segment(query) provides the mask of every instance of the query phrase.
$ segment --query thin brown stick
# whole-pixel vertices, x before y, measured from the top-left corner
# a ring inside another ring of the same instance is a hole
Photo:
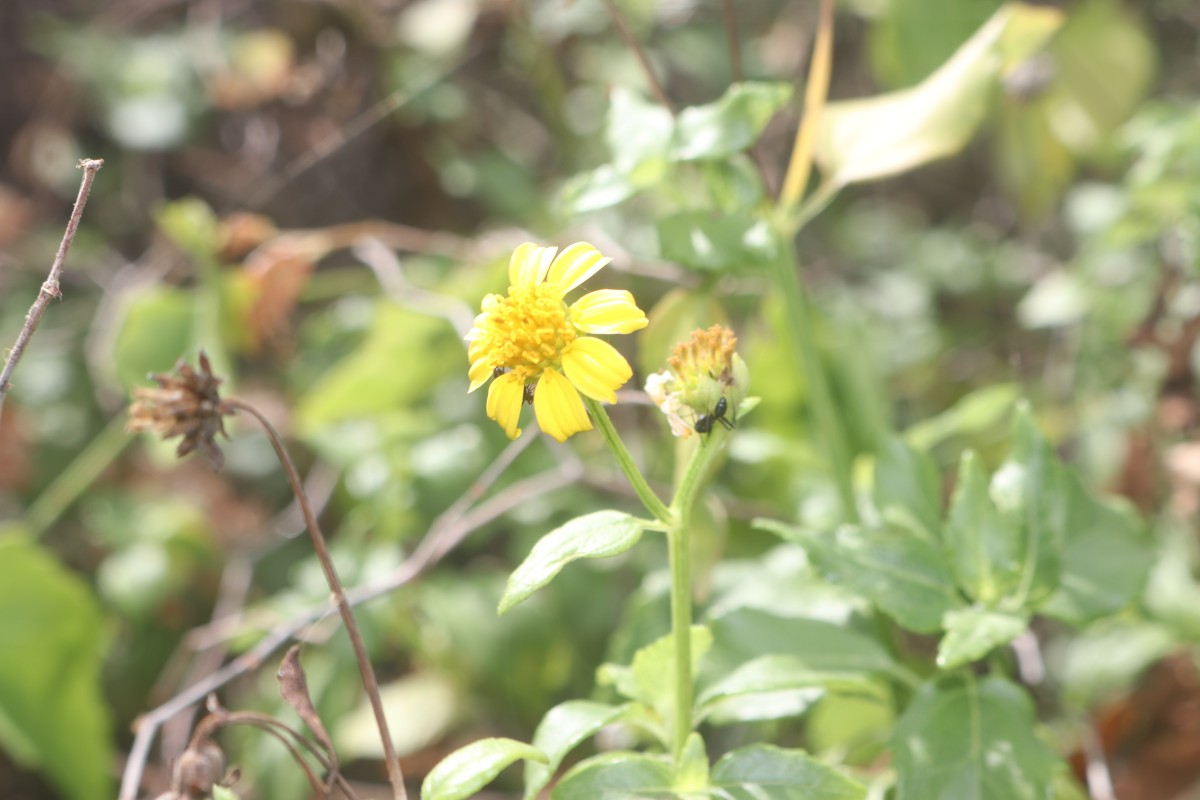
[[[667,95],[654,70],[644,49],[630,30],[616,5],[614,0],[604,0],[605,5],[621,38],[637,58],[644,72],[650,87],[659,101],[670,111],[673,116],[677,114],[677,110]]]
[[[733,80],[740,83],[744,77],[742,66],[739,41],[733,0],[722,0],[723,19],[730,56],[730,65]]]
[[[577,461],[564,468],[559,467],[517,482],[463,516],[457,523],[438,531],[431,530],[412,554],[383,580],[353,589],[348,596],[349,605],[356,606],[387,594],[409,583],[439,561],[473,531],[507,513],[532,497],[541,496],[577,483],[583,471]],[[135,723],[136,735],[123,771],[119,800],[135,800],[146,761],[157,730],[168,720],[244,674],[258,668],[279,648],[290,641],[309,625],[327,615],[331,611],[329,603],[323,603],[289,619],[273,628],[250,649],[204,679],[182,690],[179,694],[138,718]]]
[[[383,748],[386,767],[395,800],[407,800],[407,793],[379,693],[379,685],[342,583],[337,573],[327,546],[304,490],[302,481],[278,433],[263,414],[246,402],[234,398],[226,400],[228,407],[248,413],[262,425],[275,450],[297,500],[309,531],[312,543],[355,653],[363,683],[375,717]]]
[[[4,401],[11,384],[10,379],[45,311],[51,299],[61,299],[60,281],[67,254],[73,242],[97,172],[104,164],[103,159],[81,159],[78,165],[84,172],[77,198],[48,276],[41,286],[39,293],[26,316],[24,324],[0,374],[0,414],[2,414]]]

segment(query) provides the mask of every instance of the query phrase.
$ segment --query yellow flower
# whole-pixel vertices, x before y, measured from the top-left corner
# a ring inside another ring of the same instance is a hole
[[[511,440],[520,435],[519,420],[522,402],[531,402],[541,429],[561,442],[575,433],[592,429],[580,393],[599,401],[616,402],[615,391],[633,375],[628,362],[608,343],[587,334],[633,333],[649,323],[627,290],[596,290],[567,305],[564,296],[612,261],[591,245],[583,242],[570,245],[556,256],[557,248],[523,244],[514,251],[509,266],[510,285],[506,296],[488,294],[468,336],[470,392],[492,379],[486,406],[488,416],[499,423]]]

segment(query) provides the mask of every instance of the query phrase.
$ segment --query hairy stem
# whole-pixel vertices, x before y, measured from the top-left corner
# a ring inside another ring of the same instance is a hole
[[[78,163],[84,172],[77,198],[47,279],[43,282],[38,295],[26,316],[24,324],[0,374],[0,414],[10,383],[11,377],[43,315],[51,299],[61,298],[60,280],[64,267],[66,256],[73,242],[97,172],[104,164],[103,159],[83,159]]]
[[[344,588],[334,566],[333,561],[308,499],[299,475],[279,435],[263,414],[249,404],[237,399],[227,399],[225,403],[229,408],[244,411],[252,416],[262,425],[283,467],[298,502],[312,541],[313,547],[322,567],[334,601],[352,644],[364,686],[370,701],[381,739],[386,766],[394,800],[408,800],[403,777],[381,701],[378,683]]]

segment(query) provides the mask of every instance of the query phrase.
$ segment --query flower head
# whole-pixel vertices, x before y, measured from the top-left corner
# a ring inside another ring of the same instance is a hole
[[[159,387],[141,387],[134,389],[134,401],[130,408],[127,430],[131,432],[151,431],[160,434],[162,439],[184,436],[175,454],[180,457],[199,449],[218,469],[223,463],[223,455],[215,442],[216,434],[226,435],[223,424],[223,415],[231,415],[234,411],[223,403],[217,389],[222,380],[214,376],[207,356],[202,351],[199,356],[199,372],[182,360],[178,361],[173,374],[153,374],[149,377],[157,383]]]
[[[745,363],[735,351],[737,338],[732,331],[719,325],[693,331],[688,343],[675,345],[668,361],[670,368],[650,376],[646,383],[646,393],[667,417],[673,436],[687,439],[694,433],[709,433],[718,422],[726,427],[733,427],[727,414],[736,415],[736,410],[747,394],[749,374]]]
[[[488,416],[498,422],[512,440],[520,435],[519,420],[522,402],[531,403],[541,429],[559,441],[591,427],[580,393],[598,401],[616,402],[615,391],[633,375],[628,362],[608,343],[589,334],[631,333],[649,324],[628,290],[594,290],[568,305],[564,297],[611,261],[591,245],[580,241],[561,250],[524,243],[512,255],[509,268],[510,284],[507,295],[488,294],[468,336],[470,392],[492,379],[486,406]]]

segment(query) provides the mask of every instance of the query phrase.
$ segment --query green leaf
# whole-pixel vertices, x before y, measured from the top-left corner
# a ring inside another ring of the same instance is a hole
[[[135,294],[127,301],[114,346],[112,362],[116,378],[126,390],[136,386],[146,385],[148,372],[169,372],[180,357],[187,355],[191,347],[194,316],[194,303],[189,293],[183,290],[154,287]]]
[[[936,536],[940,533],[941,501],[940,480],[935,466],[927,454],[914,450],[901,439],[892,436],[884,445],[875,461],[874,496],[876,506],[882,511],[892,508],[898,508],[909,514],[923,525],[926,531]]]
[[[1039,608],[1040,612],[1080,626],[1116,612],[1127,606],[1140,592],[1145,583],[1153,557],[1150,543],[1143,534],[1143,526],[1135,511],[1126,506],[1103,502],[1090,494],[1074,471],[1064,470],[1064,490],[1066,494],[1066,540],[1062,555],[1062,570],[1058,590]]]
[[[878,684],[862,673],[817,671],[810,668],[801,657],[781,655],[765,655],[747,662],[702,690],[697,700],[697,721],[709,720],[721,724],[798,716],[829,691],[844,694],[860,695],[879,699]]]
[[[300,400],[296,413],[297,425],[305,436],[312,436],[338,423],[404,409],[426,398],[445,378],[458,372],[462,353],[461,346],[441,318],[399,307],[389,301],[378,301],[371,307],[372,317],[366,337],[351,355],[340,360],[311,386]]]
[[[771,262],[778,255],[774,236],[765,219],[748,214],[724,214],[713,211],[687,211],[661,218],[657,224],[661,255],[666,260],[673,261],[698,271],[731,272],[750,272]]]
[[[422,800],[459,800],[472,796],[492,780],[504,769],[519,759],[545,762],[548,758],[541,751],[527,744],[506,738],[489,738],[475,742],[452,753],[436,765],[428,774],[422,784],[421,795]]]
[[[897,800],[1050,800],[1053,794],[1053,778],[1060,764],[1054,753],[1035,733],[1036,720],[1029,697],[1019,688],[999,677],[980,680],[970,676],[945,678],[923,685],[896,727],[892,739],[893,757],[897,775]]]
[[[749,148],[756,141],[768,122],[790,99],[792,87],[786,83],[744,82],[733,84],[716,103],[685,108],[677,119],[672,156],[677,161],[689,161],[703,159],[720,159]]]
[[[717,796],[731,800],[862,800],[868,795],[865,787],[834,769],[813,759],[801,751],[787,750],[770,745],[757,744],[734,751],[723,757],[713,768],[711,780]]]
[[[653,708],[667,724],[674,718],[675,652],[672,636],[669,634],[638,650],[628,668],[609,664],[602,665],[598,676],[602,682],[611,683],[623,695]],[[690,651],[693,675],[698,670],[701,660],[712,646],[712,636],[708,629],[700,625],[693,625],[690,631],[691,639]]]
[[[616,87],[612,92],[606,127],[606,138],[613,168],[619,173],[630,178],[633,184],[642,187],[651,185],[664,175],[674,130],[674,120],[670,111],[657,102],[653,102],[627,89]]]
[[[961,606],[945,556],[938,545],[903,527],[889,523],[877,528],[843,526],[831,535],[785,526],[777,526],[805,548],[816,567],[826,579],[850,589],[871,601],[877,608],[911,630],[928,633],[940,630],[942,617],[949,611]]]
[[[1028,629],[1029,619],[1027,615],[1006,613],[977,608],[971,608],[948,612],[943,624],[947,632],[939,644],[937,659],[938,666],[948,670],[978,660],[995,648],[1007,644]]]
[[[607,558],[626,552],[639,541],[646,525],[645,521],[621,512],[609,510],[596,512],[572,520],[547,534],[536,544],[528,557],[510,576],[499,605],[499,613],[503,614],[547,584],[570,562],[583,558]]]
[[[0,537],[0,742],[20,763],[41,769],[66,799],[89,800],[111,796],[112,743],[109,717],[101,688],[103,618],[88,587],[36,544],[20,535]]]
[[[769,612],[752,608],[739,608],[713,619],[708,623],[713,635],[714,646],[705,663],[714,675],[728,673],[751,659],[770,654],[790,656],[814,672],[861,672],[883,674],[892,672],[896,665],[889,653],[874,639],[858,631],[816,619],[778,616]]]
[[[629,709],[628,705],[615,706],[585,700],[574,700],[559,704],[546,713],[534,734],[532,745],[547,756],[547,762],[528,761],[525,767],[525,800],[533,800],[549,782],[567,754],[586,739],[594,735],[602,728],[618,720]]]
[[[648,797],[674,798],[671,766],[665,757],[622,752],[604,754],[581,762],[569,771],[551,792],[552,800],[631,800]]]
[[[1010,2],[996,12],[944,65],[915,87],[870,98],[829,103],[822,113],[815,143],[815,157],[829,186],[839,186],[891,176],[956,153],[968,142],[985,116],[990,95],[1002,67],[1037,50],[1062,23],[1062,13],[1055,9]]]
[[[639,188],[628,176],[618,171],[610,165],[602,165],[596,169],[576,174],[566,181],[560,191],[559,199],[562,205],[564,214],[582,214],[611,207],[623,202],[636,194]]]
[[[1057,588],[1061,566],[1060,562],[1065,534],[1067,499],[1063,486],[1063,472],[1048,443],[1039,431],[1027,405],[1023,403],[1018,405],[1014,429],[1012,450],[1004,463],[991,478],[990,494],[1005,524],[1018,531],[1021,568],[1019,583],[1010,594],[1014,603],[1020,607],[1043,600]]]
[[[688,736],[675,769],[674,788],[682,793],[697,791],[703,791],[709,787],[709,760],[704,741],[698,733],[693,732]]]
[[[983,387],[965,395],[946,411],[915,424],[905,432],[905,438],[914,448],[927,451],[952,436],[969,436],[981,434],[998,424],[1008,416],[1019,397],[1020,388],[1015,384],[1003,383]]]
[[[971,598],[987,605],[992,605],[1019,585],[1021,579],[1023,548],[1018,527],[1001,516],[988,492],[987,479],[975,453],[967,450],[962,456],[957,484],[951,501],[944,532],[945,541],[950,551],[952,565],[959,585]]]

